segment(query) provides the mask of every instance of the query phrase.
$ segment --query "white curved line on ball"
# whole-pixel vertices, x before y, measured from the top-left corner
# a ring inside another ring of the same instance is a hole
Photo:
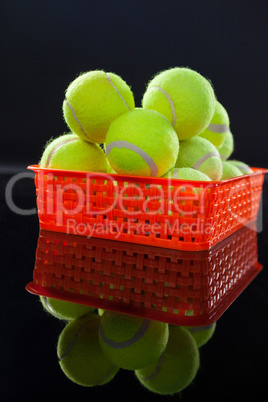
[[[162,354],[159,359],[155,370],[151,375],[147,377],[144,377],[141,379],[145,381],[153,379],[159,372],[161,368],[163,360],[163,354]]]
[[[66,357],[67,357],[71,349],[75,343],[80,333],[84,327],[90,324],[90,321],[85,321],[78,329],[73,338],[69,343],[64,353],[60,356],[59,357],[59,361],[61,361]]]
[[[239,164],[234,165],[239,169],[249,173],[253,172],[252,171],[250,167],[243,163],[239,163]]]
[[[142,324],[138,331],[135,333],[133,337],[125,341],[121,342],[117,342],[111,339],[108,339],[105,335],[102,325],[100,325],[99,332],[100,330],[100,335],[104,342],[109,346],[116,349],[122,349],[130,346],[134,344],[140,339],[143,337],[150,324],[150,320],[146,319],[144,319]]]
[[[129,107],[125,100],[121,94],[116,86],[115,86],[110,77],[106,72],[105,74],[108,80],[115,90],[123,102],[129,111]]]
[[[68,143],[74,141],[76,141],[80,138],[78,137],[76,138],[72,138],[66,139],[54,146],[52,150],[50,152],[47,159],[45,166],[46,168],[49,167],[50,162],[55,152],[62,146]]]
[[[50,312],[52,314],[56,317],[60,319],[65,319],[65,320],[67,319],[60,314],[55,312],[54,311],[49,303],[48,297],[44,296],[43,299],[45,304],[47,308]]]
[[[214,324],[209,324],[209,325],[197,327],[193,327],[188,329],[188,330],[191,334],[196,333],[207,330],[212,329]]]
[[[179,168],[175,168],[173,172],[173,178],[178,179],[180,178],[178,178]]]
[[[207,128],[207,130],[208,130],[215,133],[221,134],[226,133],[229,129],[227,125],[225,124],[218,124],[210,123]]]
[[[200,166],[201,166],[203,162],[209,158],[214,156],[215,157],[220,157],[218,153],[214,152],[211,152],[206,154],[198,160],[192,167],[194,169],[198,170]]]
[[[151,176],[156,177],[158,172],[158,170],[157,166],[154,161],[146,152],[136,145],[126,141],[118,140],[120,141],[114,141],[107,145],[106,147],[106,151],[107,155],[111,152],[112,148],[117,148],[121,149],[124,148],[129,149],[134,152],[141,156],[150,169],[151,173]]]
[[[87,135],[87,134],[82,126],[82,125],[77,117],[73,108],[67,98],[65,98],[65,103],[66,101],[67,105],[71,111],[73,116],[75,120],[78,124],[81,130],[86,137],[91,141],[93,140]]]
[[[153,86],[147,89],[149,90],[156,89],[163,93],[163,94],[166,98],[169,103],[171,109],[172,115],[172,125],[174,128],[177,120],[177,118],[174,103],[171,98],[169,94],[162,88],[157,86]]]

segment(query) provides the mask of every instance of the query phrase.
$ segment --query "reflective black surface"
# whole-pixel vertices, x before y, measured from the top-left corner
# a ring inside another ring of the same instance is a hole
[[[56,350],[57,339],[65,324],[44,312],[37,297],[25,291],[25,286],[32,280],[39,229],[38,218],[36,214],[25,216],[12,212],[7,203],[5,191],[7,183],[14,178],[14,172],[2,172],[1,177],[1,268],[2,272],[1,289],[1,330],[2,390],[5,396],[4,400],[13,401],[20,397],[39,401],[87,398],[102,398],[112,395],[123,401],[130,396],[144,399],[157,400],[161,397],[146,390],[139,384],[133,372],[122,370],[108,385],[92,388],[85,388],[74,384],[63,375],[58,364]],[[215,400],[220,401],[242,399],[249,397],[261,399],[266,388],[267,366],[267,345],[268,327],[267,323],[268,291],[267,259],[268,231],[268,184],[266,180],[264,188],[258,226],[263,225],[262,231],[258,235],[258,260],[263,266],[263,270],[242,293],[219,319],[214,336],[200,351],[201,365],[195,381],[177,397],[185,401]],[[13,205],[25,211],[35,207],[35,188],[31,177],[17,181],[13,188],[12,197]]]

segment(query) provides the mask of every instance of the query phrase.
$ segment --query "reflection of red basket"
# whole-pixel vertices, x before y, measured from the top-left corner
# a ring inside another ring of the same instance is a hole
[[[35,180],[37,192],[37,200],[39,219],[41,228],[47,230],[93,237],[109,239],[174,249],[187,250],[191,251],[208,249],[243,226],[255,220],[257,216],[262,189],[264,176],[267,170],[254,168],[254,174],[217,182],[188,181],[150,177],[142,177],[118,175],[111,176],[101,173],[91,173],[50,169],[43,169],[36,166],[29,166],[36,173]]]
[[[111,310],[180,325],[205,325],[216,321],[263,267],[257,261],[257,234],[254,226],[252,229],[244,227],[208,251],[194,252],[174,250],[93,238],[89,239],[85,237],[45,231],[41,229],[36,254],[36,262],[32,282],[27,285],[27,290],[32,293]]]

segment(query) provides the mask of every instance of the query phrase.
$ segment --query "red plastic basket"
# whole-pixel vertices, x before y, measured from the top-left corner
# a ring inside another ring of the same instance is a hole
[[[35,172],[35,179],[40,227],[47,230],[98,238],[108,239],[167,248],[193,251],[198,250],[207,250],[240,228],[255,220],[257,216],[264,178],[267,169],[253,168],[254,173],[231,179],[215,182],[189,181],[163,178],[116,175],[47,169],[35,165],[28,167]]]
[[[135,315],[173,324],[190,326],[205,325],[217,321],[230,305],[261,270],[262,266],[258,263],[256,223],[248,227],[244,227],[220,243],[209,250],[199,252],[181,251],[121,242],[53,232],[49,232],[41,229],[37,246],[35,267],[33,273],[33,281],[27,285],[27,290],[32,293],[115,311]]]

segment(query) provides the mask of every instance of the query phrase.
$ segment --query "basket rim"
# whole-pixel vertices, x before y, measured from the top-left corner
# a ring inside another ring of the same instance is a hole
[[[112,173],[94,172],[84,171],[70,170],[50,168],[44,168],[37,164],[32,165],[28,165],[27,169],[34,171],[35,173],[39,171],[54,173],[60,172],[61,174],[64,172],[68,175],[73,175],[83,177],[86,175],[90,175],[92,178],[97,177],[101,178],[104,176],[114,178],[115,177],[120,180],[126,180],[132,182],[148,182],[148,180],[152,183],[159,184],[170,183],[171,185],[174,183],[176,184],[181,183],[181,184],[190,182],[194,184],[200,185],[211,186],[211,185],[216,187],[223,184],[231,182],[236,182],[240,180],[245,178],[257,176],[260,174],[264,174],[268,173],[268,168],[253,167],[249,167],[255,172],[228,179],[215,181],[207,181],[185,180],[180,179],[159,177],[146,176],[126,175],[119,174],[113,175]]]

